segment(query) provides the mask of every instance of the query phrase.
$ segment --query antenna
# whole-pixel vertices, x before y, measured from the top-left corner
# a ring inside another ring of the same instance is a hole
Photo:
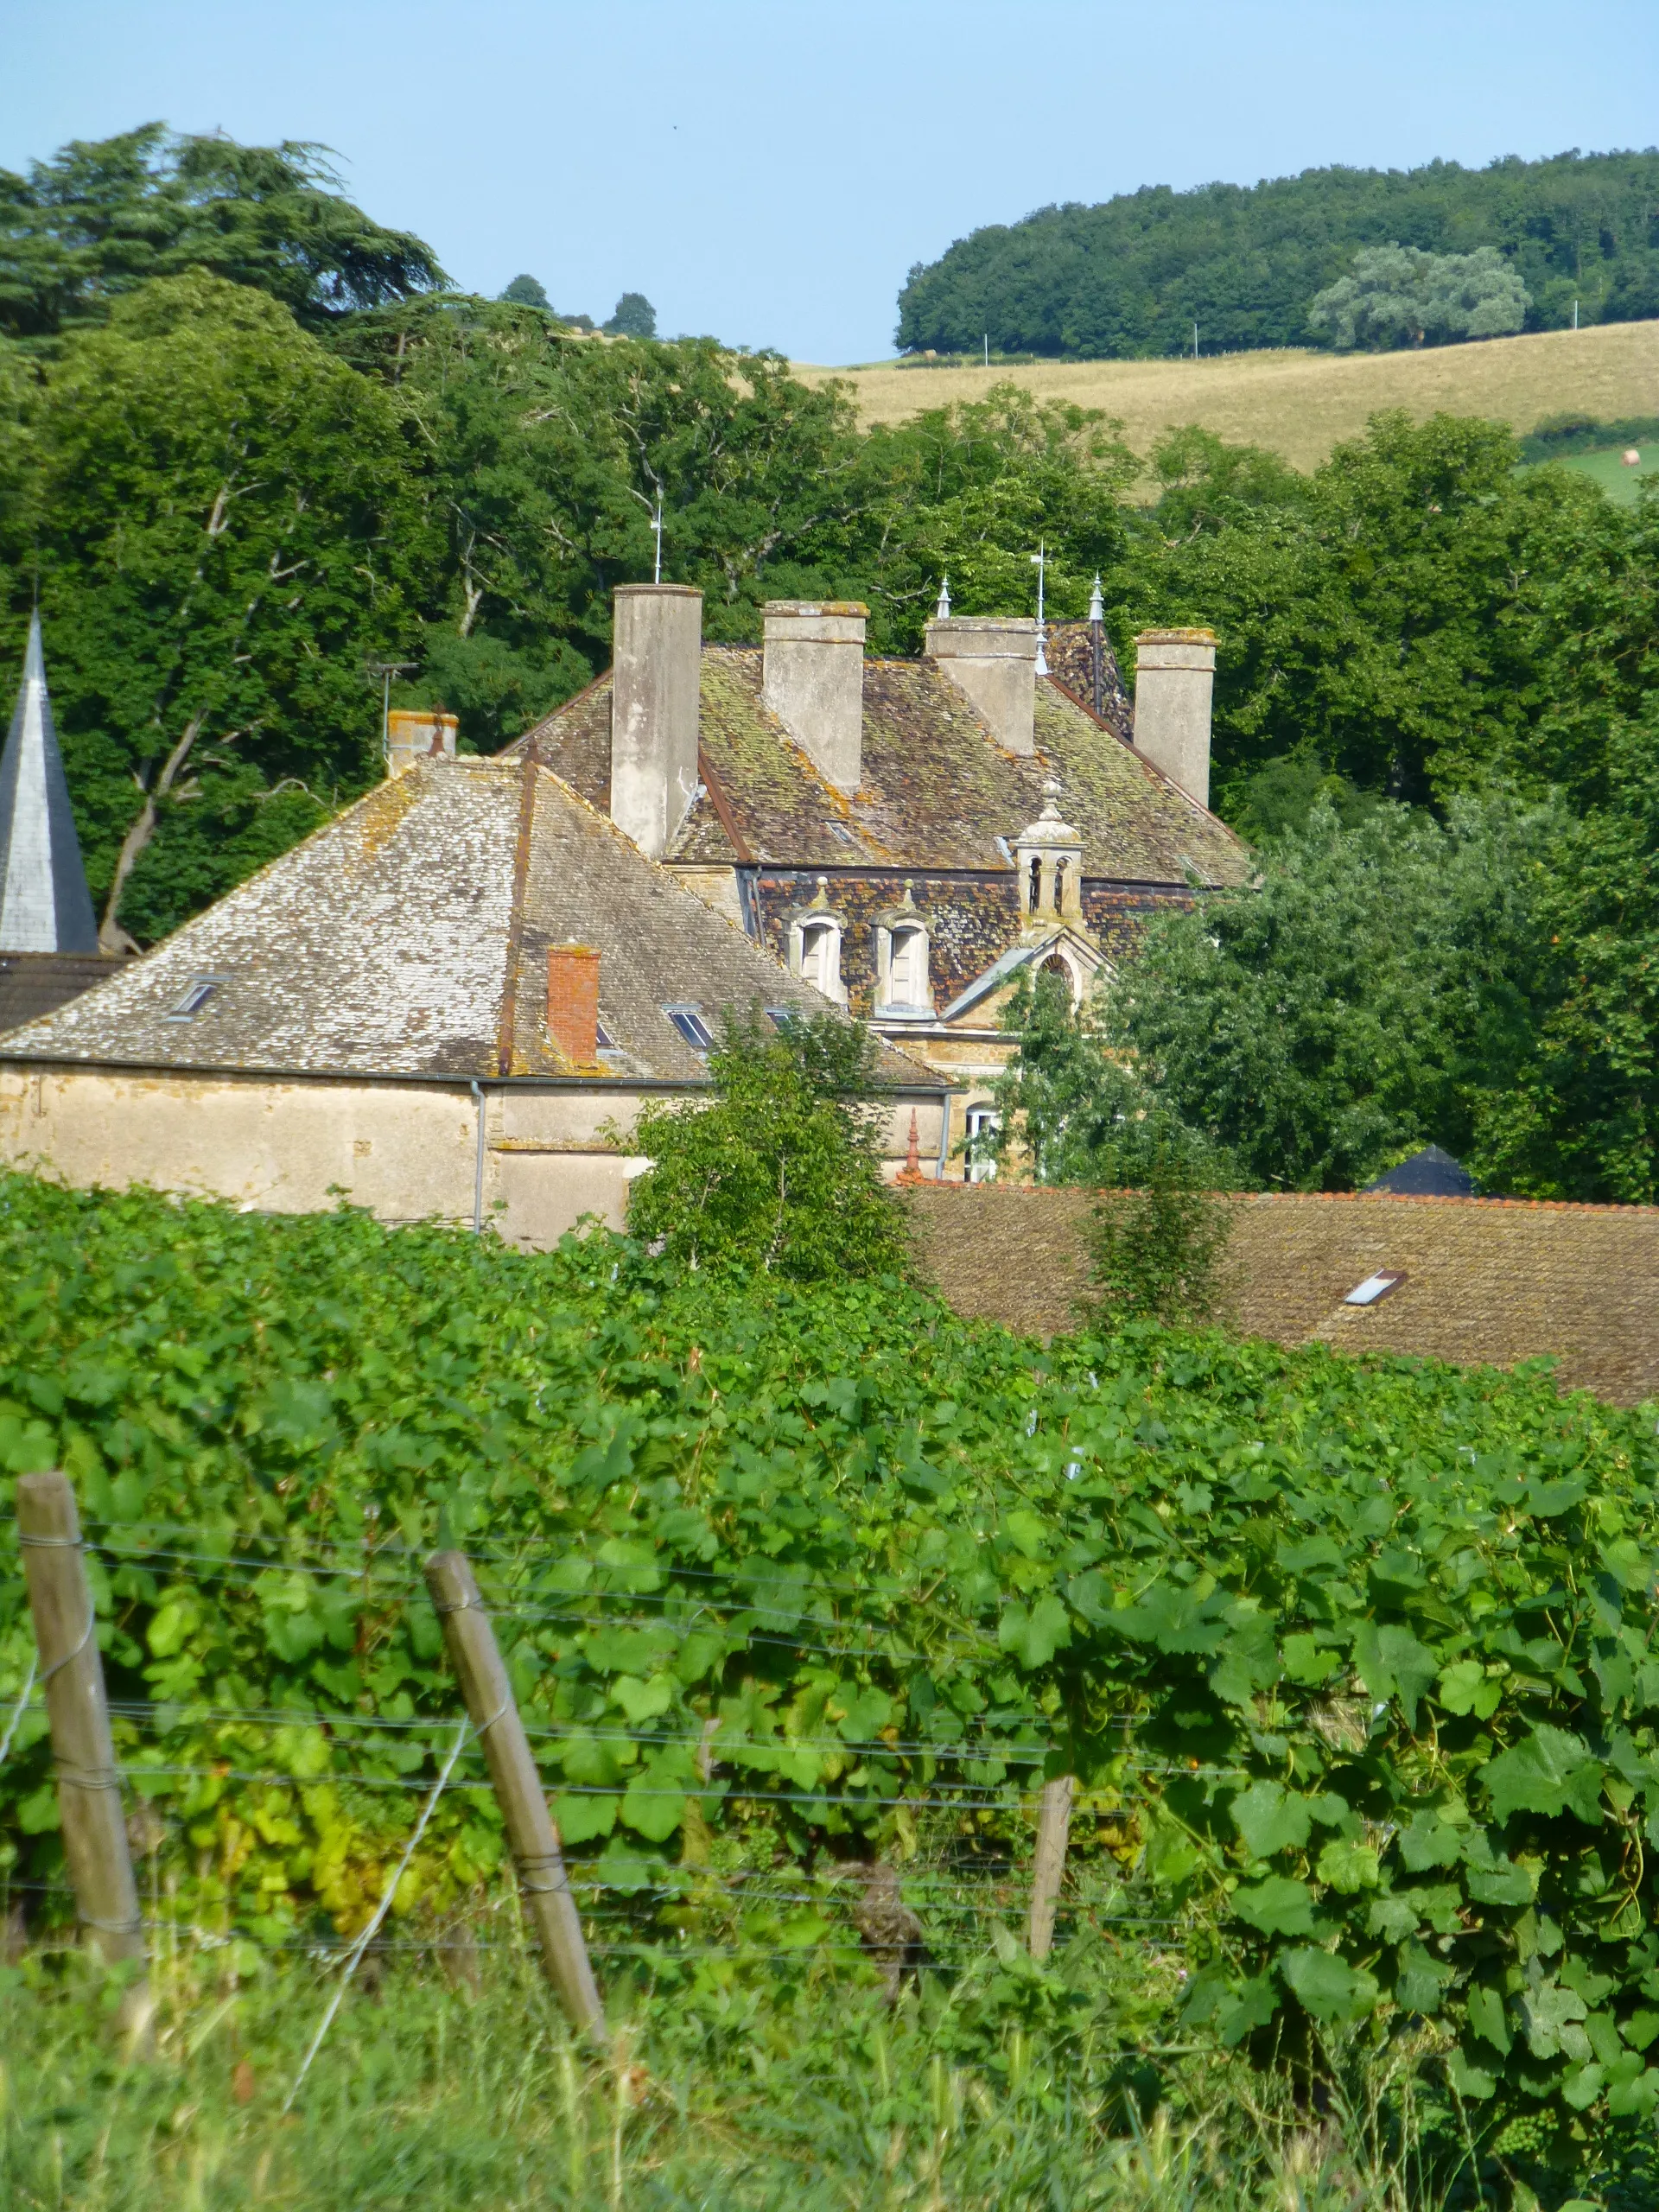
[[[378,675],[383,680],[383,766],[390,769],[389,711],[390,684],[394,677],[411,672],[421,664],[417,662],[386,661],[369,661],[365,663],[365,672],[371,677]]]
[[[1045,677],[1049,674],[1045,651],[1046,633],[1045,622],[1046,543],[1040,539],[1039,551],[1028,557],[1031,563],[1038,568],[1038,646],[1035,665],[1035,676]]]

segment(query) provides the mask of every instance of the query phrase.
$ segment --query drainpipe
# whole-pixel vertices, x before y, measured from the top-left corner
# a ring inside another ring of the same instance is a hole
[[[945,1180],[950,1146],[950,1110],[954,1093],[947,1090],[943,1096],[941,1109],[942,1116],[938,1156],[936,1173],[936,1180],[942,1183]]]
[[[473,1228],[475,1234],[481,1233],[486,1157],[486,1104],[484,1094],[478,1081],[473,1078],[469,1086],[476,1106],[476,1138],[474,1202]]]

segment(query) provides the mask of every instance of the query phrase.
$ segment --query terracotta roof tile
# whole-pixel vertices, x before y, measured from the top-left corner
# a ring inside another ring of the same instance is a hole
[[[1383,1351],[1500,1366],[1550,1355],[1563,1387],[1583,1387],[1615,1403],[1633,1404],[1659,1392],[1659,1210],[1373,1194],[1247,1194],[1240,1197],[1227,1260],[1228,1319],[1243,1333],[1289,1344],[1320,1341],[1346,1351]],[[1073,1188],[1036,1189],[1005,1184],[925,1185],[910,1197],[921,1253],[956,1308],[1044,1338],[1075,1325],[1075,1305],[1088,1280],[1083,1229],[1096,1193]],[[1347,1306],[1346,1294],[1381,1268],[1404,1272],[1402,1287],[1369,1307]]]

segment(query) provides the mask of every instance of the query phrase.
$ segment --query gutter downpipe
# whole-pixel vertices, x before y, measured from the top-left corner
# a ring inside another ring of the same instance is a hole
[[[474,1199],[473,1227],[474,1234],[481,1234],[486,1158],[486,1103],[483,1091],[477,1079],[471,1079],[470,1087],[476,1106],[476,1139]]]
[[[938,1154],[935,1180],[942,1184],[945,1180],[949,1154],[951,1103],[955,1096],[954,1090],[945,1089],[941,1098],[941,1127]]]

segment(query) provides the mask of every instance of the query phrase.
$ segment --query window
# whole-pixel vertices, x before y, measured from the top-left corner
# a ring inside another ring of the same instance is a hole
[[[840,930],[835,923],[827,920],[805,922],[801,928],[799,973],[804,980],[827,996],[836,998],[841,995],[840,955]]]
[[[993,1107],[981,1105],[969,1107],[966,1116],[966,1137],[967,1180],[974,1185],[995,1179],[997,1169],[995,1144],[1001,1128],[1001,1116]]]
[[[1040,856],[1033,856],[1029,862],[1027,893],[1027,911],[1034,914],[1041,912],[1041,874],[1042,864]]]
[[[922,1007],[928,1004],[928,942],[925,930],[917,925],[901,925],[891,930],[887,1002],[897,1007]]]
[[[693,1003],[664,1006],[664,1011],[683,1039],[696,1052],[705,1053],[713,1047],[715,1041],[713,1033],[703,1019],[700,1006]]]
[[[1067,861],[1063,857],[1056,860],[1053,881],[1053,907],[1057,914],[1064,913],[1065,905]]]
[[[1383,1270],[1372,1274],[1347,1294],[1342,1302],[1351,1305],[1366,1306],[1375,1304],[1398,1287],[1406,1278],[1403,1271]]]
[[[596,1021],[595,1027],[595,1043],[597,1050],[615,1050],[613,1040],[602,1024]]]
[[[212,998],[224,978],[217,976],[200,976],[193,978],[188,989],[165,1017],[170,1020],[182,1021],[194,1020]]]
[[[764,1010],[775,1029],[783,1030],[790,1023],[804,1018],[804,1008],[790,1006],[769,1006]]]

